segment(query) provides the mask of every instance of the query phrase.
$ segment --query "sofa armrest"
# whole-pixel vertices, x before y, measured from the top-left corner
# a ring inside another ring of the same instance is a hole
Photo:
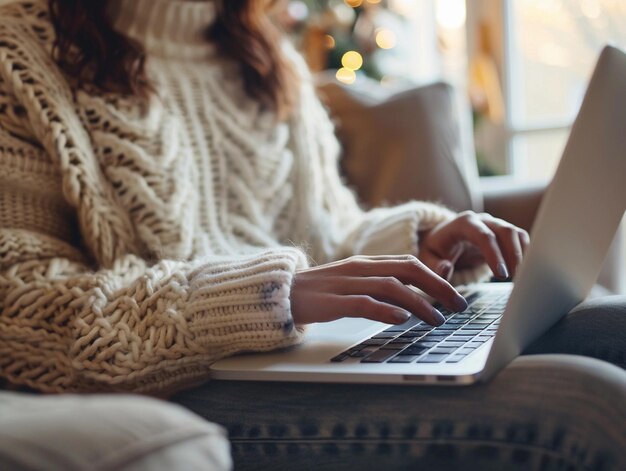
[[[205,470],[232,470],[230,449],[225,430],[177,405],[146,397],[123,395],[95,395],[87,396],[71,395],[45,396],[0,391],[0,470],[57,471],[93,469],[127,471],[148,471],[158,469]]]
[[[485,212],[509,222],[530,232],[538,209],[547,186],[546,182],[521,182],[509,177],[490,177],[480,179]]]
[[[487,177],[481,179],[481,187],[484,203],[485,212],[514,224],[530,232],[544,193],[547,187],[547,183],[534,183],[520,182],[510,177]],[[597,281],[599,285],[613,293],[623,293],[625,288],[623,261],[626,258],[624,252],[626,248],[623,243],[624,235],[623,224],[618,230],[612,243]]]

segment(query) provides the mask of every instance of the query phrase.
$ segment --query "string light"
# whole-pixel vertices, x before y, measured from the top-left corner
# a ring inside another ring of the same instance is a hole
[[[337,70],[336,75],[337,80],[345,84],[351,84],[355,82],[356,78],[356,73],[352,70],[344,67]]]
[[[384,28],[379,28],[376,33],[375,41],[378,46],[382,49],[390,49],[396,46],[397,41],[396,34],[392,31],[388,29]]]
[[[341,62],[344,68],[355,71],[361,68],[363,64],[363,58],[359,52],[355,51],[347,51],[342,57]]]
[[[332,36],[328,34],[324,35],[324,42],[327,49],[334,49],[336,45],[336,42],[333,36]]]
[[[362,5],[363,1],[364,0],[344,0],[344,3],[349,6],[355,8],[356,8]]]

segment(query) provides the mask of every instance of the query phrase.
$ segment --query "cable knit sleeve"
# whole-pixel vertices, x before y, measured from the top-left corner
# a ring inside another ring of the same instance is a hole
[[[49,392],[110,390],[160,393],[174,390],[208,379],[208,366],[218,358],[244,351],[264,351],[296,344],[303,332],[294,325],[290,314],[289,291],[294,271],[305,263],[300,252],[290,249],[274,249],[252,255],[204,260],[191,263],[164,261],[151,266],[135,256],[122,257],[108,270],[90,271],[85,265],[63,258],[37,259],[15,264],[0,272],[0,374],[11,382]],[[0,258],[9,245],[4,239],[0,244]]]

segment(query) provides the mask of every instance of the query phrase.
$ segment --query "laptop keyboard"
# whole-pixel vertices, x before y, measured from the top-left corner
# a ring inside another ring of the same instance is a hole
[[[415,317],[403,324],[392,326],[332,358],[330,362],[342,362],[351,359],[358,359],[363,363],[457,363],[495,336],[500,320],[510,293],[487,291],[472,294],[467,299],[469,307],[461,313],[451,313],[438,305],[437,307],[446,318],[446,322],[438,327],[431,326]]]

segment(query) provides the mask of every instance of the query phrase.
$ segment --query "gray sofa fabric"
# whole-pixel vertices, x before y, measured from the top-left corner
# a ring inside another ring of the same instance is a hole
[[[179,406],[150,398],[126,395],[58,396],[45,396],[0,392],[0,470],[28,471],[146,471],[179,469],[188,471],[203,470],[231,470],[230,448],[224,429],[201,418]]]

